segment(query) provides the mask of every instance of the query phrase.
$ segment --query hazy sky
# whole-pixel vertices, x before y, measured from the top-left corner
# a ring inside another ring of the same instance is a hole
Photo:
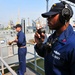
[[[17,18],[21,18],[19,19],[25,18],[27,22],[28,18],[30,19],[28,20],[34,20],[41,16],[41,12],[42,13],[46,11],[46,0],[0,0],[0,22],[7,25],[9,21],[9,20],[13,20],[14,24],[17,22]],[[60,0],[49,0],[49,8],[50,10],[51,5],[59,1]]]

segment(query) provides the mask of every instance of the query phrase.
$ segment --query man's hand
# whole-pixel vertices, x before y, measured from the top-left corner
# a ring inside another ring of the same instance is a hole
[[[38,30],[37,30],[34,36],[35,42],[36,43],[38,44],[44,42],[45,37],[45,33],[41,32],[42,33],[38,33]]]
[[[18,42],[18,41],[17,37],[14,41],[14,42]]]
[[[7,43],[10,45],[15,42],[18,42],[18,39],[14,39],[16,40],[10,41]]]
[[[8,45],[10,45],[14,42],[12,41],[10,41],[9,40]]]

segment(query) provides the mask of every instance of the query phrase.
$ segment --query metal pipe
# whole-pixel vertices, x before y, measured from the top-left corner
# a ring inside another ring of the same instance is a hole
[[[2,75],[4,75],[4,67],[3,63],[1,63],[2,73]],[[2,51],[0,47],[0,51],[1,55],[0,55],[2,58]]]
[[[58,0],[60,1],[64,1],[72,6],[74,6],[75,8],[75,3],[72,2],[67,0]]]
[[[48,11],[48,1],[50,0],[46,0],[47,3],[46,8],[47,13]]]
[[[36,53],[34,49],[34,56],[35,66],[35,70],[37,70],[37,66],[36,68],[37,64],[36,57]]]
[[[13,75],[17,75],[9,66],[4,60],[0,57],[1,62],[4,64],[11,73]]]
[[[49,28],[47,22],[47,18],[46,21],[46,30],[48,34],[49,32]],[[46,12],[48,12],[48,6],[49,0],[46,0]]]

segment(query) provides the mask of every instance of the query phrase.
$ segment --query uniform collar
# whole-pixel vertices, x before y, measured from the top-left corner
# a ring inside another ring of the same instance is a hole
[[[67,41],[69,36],[71,36],[72,32],[73,34],[73,29],[71,25],[69,25],[66,30],[62,32],[62,34],[58,37],[58,41],[61,43],[66,44]],[[54,35],[56,33],[55,31]]]
[[[16,34],[19,35],[21,31],[20,31]]]
[[[17,32],[20,33],[22,31]]]

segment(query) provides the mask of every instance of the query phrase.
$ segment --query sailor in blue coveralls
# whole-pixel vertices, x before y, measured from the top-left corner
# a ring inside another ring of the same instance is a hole
[[[17,24],[16,27],[15,26],[17,33],[18,31],[17,37],[18,38],[14,40],[17,42],[18,50],[18,54],[19,64],[19,68],[18,75],[24,75],[24,74],[26,71],[26,55],[27,51],[26,44],[26,39],[25,35],[22,31],[22,26],[19,24]]]
[[[44,33],[41,33],[41,36],[37,31],[34,36],[35,38],[36,45],[34,47],[36,51],[38,54],[39,55],[42,57],[44,57],[44,63],[45,71],[45,75],[75,75],[75,32],[74,32],[72,27],[69,23],[70,18],[73,16],[73,11],[70,5],[64,2],[59,2],[61,3],[57,3],[53,4],[49,12],[43,13],[42,15],[45,19],[46,17],[48,21],[48,25],[50,29],[55,30],[55,32],[49,36],[46,42],[45,43],[43,42],[44,40],[45,37],[44,37]],[[43,36],[44,38],[42,38]]]

